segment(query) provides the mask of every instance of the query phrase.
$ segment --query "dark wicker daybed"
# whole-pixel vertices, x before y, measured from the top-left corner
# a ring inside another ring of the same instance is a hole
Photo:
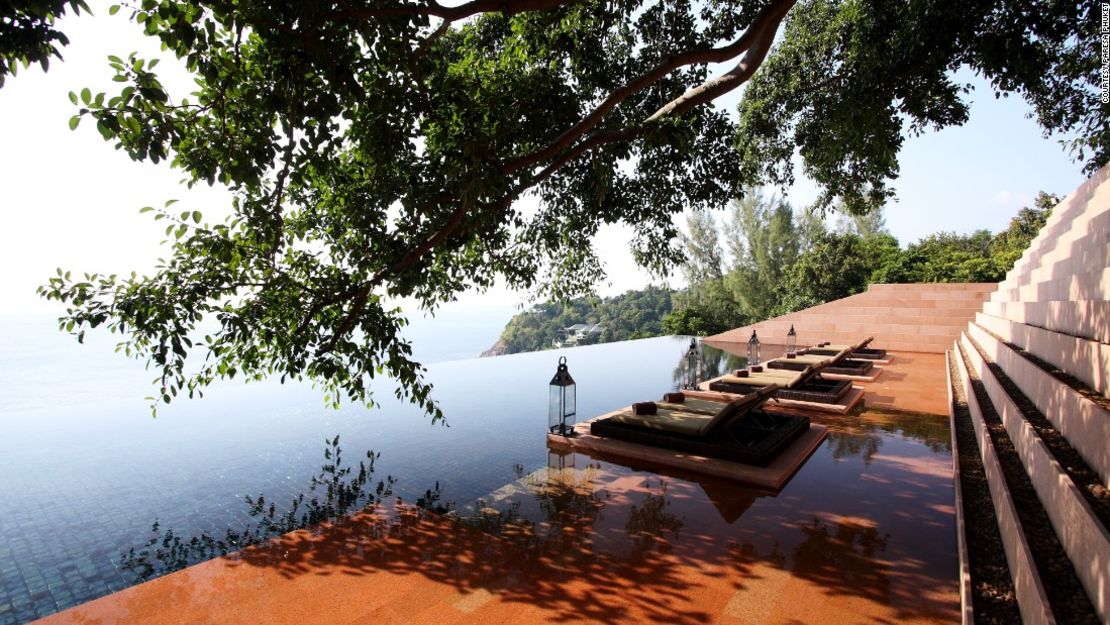
[[[824,373],[862,376],[868,374],[875,365],[869,360],[859,360],[852,358],[844,358],[827,365],[824,369]],[[777,359],[765,363],[768,368],[802,371],[812,364],[791,359]]]
[[[659,408],[659,415],[634,415],[631,410],[623,411],[611,417],[594,421],[590,427],[593,435],[701,456],[716,458],[752,465],[766,466],[786,447],[809,428],[809,419],[805,417],[770,414],[763,411],[760,406],[779,387],[771,385],[725,405],[716,413],[687,411]]]
[[[887,355],[887,351],[883,349],[874,349],[865,347],[873,340],[874,337],[869,337],[849,354],[848,358],[860,360],[880,360],[885,359]],[[839,353],[841,346],[830,346],[814,347],[806,349],[804,353],[818,355],[834,355]]]
[[[826,380],[821,378],[819,374],[828,370],[830,363],[809,366],[800,372],[799,378],[776,391],[774,396],[781,399],[832,404],[839,403],[852,388],[851,380]],[[761,382],[755,382],[759,385],[754,385],[746,378],[723,376],[722,378],[709,384],[709,390],[737,394],[746,394],[763,387]]]

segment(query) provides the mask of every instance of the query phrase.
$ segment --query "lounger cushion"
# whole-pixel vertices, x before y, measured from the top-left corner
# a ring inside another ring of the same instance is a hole
[[[719,378],[719,381],[730,384],[735,384],[756,387],[765,387],[773,384],[783,386],[788,384],[798,377],[800,372],[787,372],[794,374],[794,376],[774,375],[754,374],[748,377],[740,377],[727,375]]]
[[[613,422],[655,430],[697,437],[703,437],[718,429],[732,425],[763,400],[780,387],[772,384],[765,388],[726,403],[714,402],[717,406],[704,406],[710,409],[717,408],[715,413],[703,413],[691,411],[689,406],[684,406],[680,409],[671,409],[660,406],[656,415],[636,415],[629,409],[621,411],[612,417]]]
[[[630,410],[621,411],[611,418],[615,422],[660,431],[677,433],[692,436],[700,436],[702,431],[714,416],[686,411],[659,408],[655,415],[636,415]]]

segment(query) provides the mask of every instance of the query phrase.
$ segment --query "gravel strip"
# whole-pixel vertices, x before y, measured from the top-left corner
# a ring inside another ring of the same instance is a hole
[[[989,368],[1045,443],[1052,455],[1076,484],[1104,527],[1110,530],[1110,492],[1102,482],[1099,476],[1043,414],[1013,382],[1000,367],[991,360],[978,343],[971,339],[973,345],[987,363]]]
[[[1029,361],[1071,388],[1103,409],[1110,413],[1110,400],[1086,385],[1080,380],[1019,346],[1006,340],[988,329],[976,323],[975,325]]]
[[[1033,559],[1055,617],[1059,624],[1096,624],[1100,623],[1092,605],[1056,535],[1021,461],[980,379],[972,369],[971,363],[961,347],[961,355],[969,372],[972,387],[981,408],[984,422],[992,441],[1019,519],[1032,553]]]
[[[953,397],[957,446],[956,454],[959,464],[959,477],[962,492],[972,594],[971,599],[976,625],[1001,625],[1021,622],[1013,585],[997,523],[995,510],[984,471],[963,388],[958,382],[959,376],[954,359],[949,363],[953,384]]]

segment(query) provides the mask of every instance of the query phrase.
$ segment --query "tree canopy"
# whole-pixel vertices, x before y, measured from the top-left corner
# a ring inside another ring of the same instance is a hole
[[[968,114],[963,90],[951,73],[965,64],[986,77],[1000,93],[1016,93],[1030,102],[1045,132],[1067,132],[1088,170],[1110,158],[1110,110],[1099,102],[1095,3],[833,0],[720,0],[660,2],[629,0],[471,0],[447,7],[433,0],[241,1],[140,0],[126,9],[139,27],[181,60],[197,82],[194,94],[170,93],[160,81],[155,58],[109,57],[118,92],[75,90],[73,128],[87,119],[110,142],[136,160],[167,161],[191,183],[226,184],[236,196],[231,219],[209,224],[197,212],[151,211],[167,223],[168,254],[150,276],[57,275],[41,292],[68,305],[64,326],[78,334],[104,324],[124,335],[123,348],[159,368],[159,402],[199,391],[217,377],[275,375],[316,380],[334,396],[368,402],[368,379],[386,371],[401,382],[397,392],[438,414],[409,345],[399,336],[405,314],[390,302],[409,297],[431,310],[465,290],[504,284],[561,299],[583,292],[604,274],[590,240],[603,224],[628,223],[636,233],[632,254],[646,267],[662,274],[682,259],[673,215],[722,205],[750,185],[789,183],[796,151],[804,172],[823,187],[822,204],[839,201],[861,214],[889,199],[903,133],[960,124]],[[66,42],[52,21],[70,2],[27,2],[0,6],[3,68],[45,60]],[[710,103],[746,83],[737,121]],[[215,324],[215,331],[200,332],[201,320]]]
[[[711,244],[719,247],[722,236],[732,253],[724,262],[724,277],[687,271],[691,279],[685,290],[676,292],[674,311],[663,320],[663,329],[674,334],[713,334],[859,293],[873,283],[1000,282],[1044,225],[1059,198],[1041,191],[1031,207],[1021,208],[1005,230],[995,234],[982,230],[965,235],[949,232],[934,233],[902,249],[897,239],[886,231],[882,209],[860,217],[843,213],[836,229],[830,232],[812,210],[795,211],[783,202],[765,199],[753,190],[744,202],[735,204],[729,223],[707,227],[704,216],[688,220],[689,233],[683,237],[690,258],[698,258],[697,250]],[[778,262],[757,262],[753,259],[774,256]],[[774,237],[774,232],[792,234]]]

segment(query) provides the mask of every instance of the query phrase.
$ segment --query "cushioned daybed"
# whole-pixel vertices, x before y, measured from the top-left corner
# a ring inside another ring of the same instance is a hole
[[[883,349],[871,349],[866,347],[875,337],[869,337],[864,341],[850,353],[849,358],[860,360],[880,360],[885,359],[887,355],[887,351]],[[805,350],[805,354],[826,355],[833,355],[837,353],[846,346],[840,345],[824,345],[826,346],[812,347]]]
[[[591,422],[591,434],[606,437],[679,452],[761,466],[766,466],[787,446],[809,428],[809,418],[769,414],[761,409],[760,405],[780,387],[772,383],[729,403],[687,399],[681,403],[656,403],[656,414],[636,414],[630,409],[621,411],[611,417]]]
[[[803,370],[794,372],[794,379],[786,383],[780,383],[781,388],[776,391],[775,397],[783,399],[832,404],[839,403],[852,388],[851,380],[826,380],[821,378],[819,374],[827,369],[832,359],[826,359],[826,361],[813,365],[807,365]],[[712,391],[740,394],[749,393],[756,389],[767,385],[768,381],[759,374],[752,373],[748,377],[730,376],[723,376],[709,383],[708,388]],[[780,374],[790,370],[773,370]]]

